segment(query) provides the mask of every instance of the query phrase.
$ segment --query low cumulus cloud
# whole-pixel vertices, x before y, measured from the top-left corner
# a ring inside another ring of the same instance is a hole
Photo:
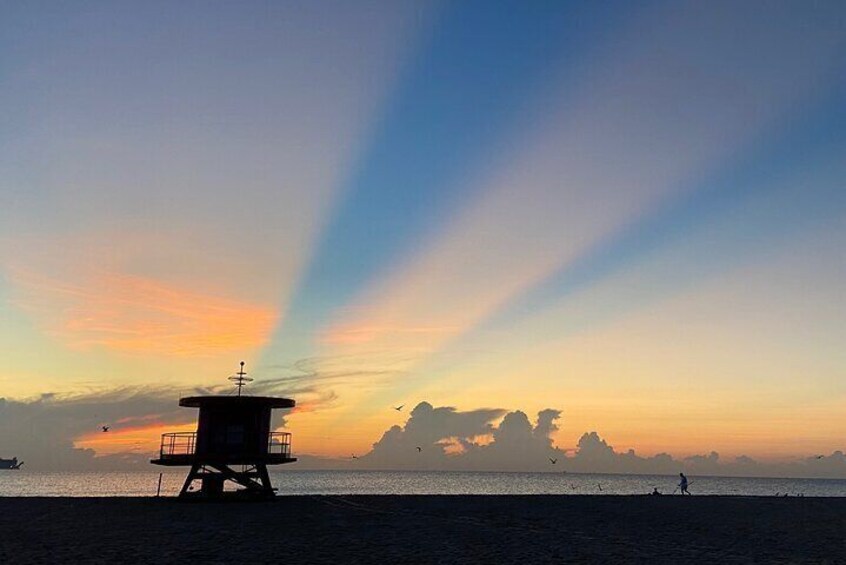
[[[25,468],[46,471],[127,470],[148,468],[150,458],[157,453],[160,433],[172,427],[190,426],[196,421],[197,411],[179,407],[178,400],[181,396],[233,394],[233,388],[229,383],[207,387],[178,387],[163,385],[129,386],[71,394],[44,393],[34,398],[0,398],[0,458],[16,458],[25,462]],[[266,366],[258,369],[257,380],[249,385],[248,394],[290,397],[297,399],[296,411],[306,412],[332,405],[337,398],[332,387],[351,381],[383,379],[396,374],[396,369],[347,368],[340,358],[312,358],[301,360],[289,367]],[[274,427],[283,428],[287,426],[286,413],[274,411]],[[102,425],[109,425],[108,434],[101,431]]]
[[[191,388],[162,386],[129,386],[77,394],[60,394],[46,393],[34,398],[22,399],[0,398],[0,458],[16,457],[25,462],[25,468],[45,471],[128,470],[146,468],[158,449],[159,434],[171,427],[190,426],[196,421],[197,411],[178,406],[178,399],[182,396],[231,393],[232,387]],[[314,406],[334,400],[334,395],[297,381],[283,382],[268,380],[251,387],[251,394],[289,395],[304,399],[307,404]],[[284,414],[274,413],[274,426],[283,428],[286,424]],[[110,426],[107,433],[101,432],[104,425]]]
[[[429,402],[421,402],[411,412],[404,426],[395,425],[386,431],[369,452],[353,460],[337,460],[298,455],[302,461],[291,468],[338,468],[444,470],[535,471],[562,471],[588,473],[669,474],[683,472],[698,475],[846,478],[846,457],[841,450],[828,455],[816,455],[789,462],[759,462],[745,455],[725,461],[715,452],[678,459],[667,453],[645,456],[638,455],[634,450],[619,452],[595,431],[584,433],[572,451],[555,446],[552,436],[558,429],[561,411],[552,409],[541,410],[533,421],[522,411],[509,411],[499,408],[488,408],[462,412],[453,407],[433,407]]]
[[[565,461],[570,471],[581,472],[626,473],[635,474],[671,474],[682,472],[697,475],[730,476],[819,478],[846,478],[846,458],[841,450],[836,451],[829,455],[816,455],[788,462],[760,462],[744,455],[725,460],[715,451],[705,454],[676,459],[668,453],[661,453],[648,457],[640,456],[631,449],[625,452],[618,452],[595,432],[583,434],[573,455]]]
[[[77,447],[75,443],[78,438],[99,432],[102,425],[109,425],[112,435],[118,435],[130,428],[152,426],[158,424],[185,424],[195,415],[179,408],[173,390],[153,387],[125,387],[106,391],[75,395],[63,395],[45,394],[35,399],[19,400],[0,398],[0,456],[8,458],[14,456],[24,461],[27,468],[56,471],[119,468],[132,468],[149,461],[149,453],[134,453],[131,447],[119,454],[97,457],[94,449]]]
[[[395,425],[385,432],[370,452],[357,459],[358,466],[367,468],[481,470],[545,470],[550,464],[549,458],[563,457],[563,452],[553,446],[551,434],[558,429],[555,422],[560,416],[560,411],[549,409],[541,411],[533,424],[523,411],[509,411],[499,408],[486,408],[462,412],[453,407],[433,407],[429,402],[421,402],[410,413],[409,418],[404,426]]]
[[[524,411],[488,408],[465,411],[421,401],[410,413],[405,425],[395,425],[384,432],[369,452],[360,454],[357,459],[334,459],[298,453],[299,462],[285,469],[372,469],[530,471],[599,473],[674,474],[682,471],[695,475],[812,477],[817,478],[846,478],[846,456],[842,451],[785,462],[761,462],[745,456],[724,460],[716,451],[679,459],[665,453],[642,457],[633,450],[619,452],[595,431],[584,433],[573,450],[556,446],[553,439],[561,418],[560,410],[544,409],[531,418]],[[165,386],[120,388],[74,395],[45,394],[33,399],[0,399],[0,457],[18,457],[31,469],[56,471],[148,468],[149,458],[154,453],[159,432],[166,427],[192,426],[197,412],[178,407],[178,394],[225,394],[230,389],[219,388],[180,390]],[[264,379],[256,383],[251,393],[295,396],[315,408],[335,400],[334,394],[313,387],[308,371],[303,371],[302,378]],[[147,441],[142,451],[129,445],[112,447],[108,455],[85,446],[95,444],[98,437],[132,437],[133,432]],[[324,380],[356,378],[354,374],[322,374]],[[109,436],[98,436],[101,425],[110,424]],[[276,426],[285,426],[284,420],[278,420]],[[87,437],[96,441],[79,441]]]
[[[497,430],[490,422],[503,416],[506,411],[499,409],[480,409],[462,413],[451,407],[435,408],[427,402],[421,402],[411,411],[409,419],[403,427],[395,425],[386,431],[380,440],[373,445],[373,450],[362,458],[363,466],[401,468],[414,467],[420,461],[411,455],[424,453],[427,459],[443,463],[448,461],[448,449],[458,444],[460,446],[471,444],[474,438],[490,436]]]

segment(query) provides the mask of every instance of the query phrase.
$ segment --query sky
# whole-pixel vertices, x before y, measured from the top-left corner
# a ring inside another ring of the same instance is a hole
[[[432,455],[427,468],[543,469],[552,455],[576,470],[674,472],[680,468],[729,473],[846,476],[846,79],[846,9],[842,2],[521,2],[459,2],[27,2],[0,6],[0,356],[0,457],[19,456],[46,470],[146,462],[163,431],[192,429],[195,413],[176,404],[188,392],[228,393],[227,379],[244,359],[254,394],[291,395],[299,405],[275,423],[294,433],[294,450],[307,466],[350,466],[408,468],[421,441]]]

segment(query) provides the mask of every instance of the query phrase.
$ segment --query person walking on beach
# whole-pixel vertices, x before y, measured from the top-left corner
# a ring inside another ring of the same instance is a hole
[[[680,494],[684,495],[685,494],[692,495],[688,490],[688,480],[684,473],[680,473],[680,481],[679,486],[680,490]]]

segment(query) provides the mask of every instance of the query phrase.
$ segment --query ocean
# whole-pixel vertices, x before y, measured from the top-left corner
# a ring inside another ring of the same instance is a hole
[[[271,473],[271,478],[280,495],[429,494],[455,495],[460,494],[499,495],[528,494],[587,495],[620,495],[649,494],[655,486],[664,494],[672,494],[678,481],[676,476],[620,475],[555,473],[368,471],[282,471]],[[21,470],[17,471],[0,471],[0,496],[47,497],[103,497],[118,496],[143,497],[156,495],[159,471],[125,473],[117,472],[96,472],[50,473]],[[780,495],[818,497],[846,497],[846,480],[834,479],[744,478],[689,476],[691,493],[699,495],[770,496]],[[161,493],[164,497],[177,495],[185,476],[184,470],[163,472]]]

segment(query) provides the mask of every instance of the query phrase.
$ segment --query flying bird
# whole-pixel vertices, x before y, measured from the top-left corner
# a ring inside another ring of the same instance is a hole
[[[102,431],[104,433],[109,431],[110,427],[109,425],[103,425],[102,427],[101,425]]]
[[[401,404],[403,405],[400,405],[392,408],[395,410],[399,412],[400,410],[401,412],[405,404]]]
[[[422,452],[422,447],[418,446],[416,448],[418,452],[418,453]]]
[[[549,460],[553,465],[557,463],[557,459],[555,458],[551,458],[550,456]]]
[[[358,456],[354,454],[352,454],[351,457],[353,459],[358,459]]]

